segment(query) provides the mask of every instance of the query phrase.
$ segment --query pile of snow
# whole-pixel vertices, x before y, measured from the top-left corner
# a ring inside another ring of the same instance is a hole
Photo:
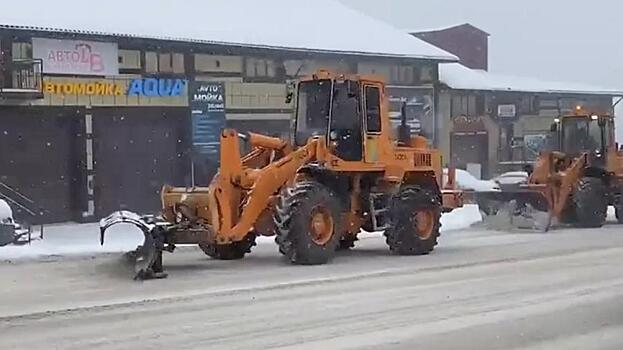
[[[0,200],[0,223],[12,221],[13,214],[11,209],[7,202],[1,199]]]
[[[500,191],[500,187],[495,181],[491,180],[481,180],[476,178],[471,174],[465,170],[461,169],[456,169],[456,181],[457,189],[464,190],[468,190],[480,192],[491,191]],[[443,182],[445,186],[447,179],[448,173],[448,169],[444,169],[444,177]]]
[[[474,204],[466,204],[462,208],[458,208],[449,213],[442,214],[441,221],[442,227],[440,232],[454,231],[459,230],[466,229],[475,224],[482,221],[482,216],[479,209],[478,205]]]

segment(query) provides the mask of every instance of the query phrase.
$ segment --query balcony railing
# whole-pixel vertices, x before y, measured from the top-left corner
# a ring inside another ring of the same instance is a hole
[[[11,98],[43,98],[42,69],[42,60],[38,59],[20,59],[4,63],[0,63],[0,97]]]

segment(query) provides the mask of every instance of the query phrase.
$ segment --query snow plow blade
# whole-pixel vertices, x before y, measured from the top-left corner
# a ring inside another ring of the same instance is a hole
[[[164,246],[164,235],[169,224],[165,222],[159,221],[155,216],[142,216],[132,212],[126,211],[117,211],[107,217],[100,220],[100,244],[104,245],[105,234],[106,230],[115,225],[120,224],[131,224],[139,228],[144,233],[144,243],[128,254],[128,257],[134,262],[134,267],[135,279],[163,278],[167,276],[162,273],[162,263],[161,259]]]
[[[507,192],[502,191],[494,192],[480,192],[475,195],[475,198],[480,210],[483,220],[484,226],[490,229],[506,231],[511,231],[515,229],[536,231],[537,232],[548,232],[552,224],[552,215],[546,198],[541,192],[530,190],[519,190],[521,191]]]

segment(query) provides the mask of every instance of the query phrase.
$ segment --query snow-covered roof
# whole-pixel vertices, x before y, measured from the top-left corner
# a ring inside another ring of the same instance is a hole
[[[99,35],[125,36],[191,42],[319,52],[427,59],[458,62],[455,56],[399,30],[384,22],[367,16],[334,0],[295,1],[287,0],[122,0],[93,1],[75,0],[31,0],[26,9],[24,3],[13,1],[3,3],[0,13],[0,26],[21,29],[70,32]]]
[[[496,74],[481,70],[477,70],[471,69],[458,63],[449,63],[445,64],[440,64],[439,69],[440,81],[449,87],[456,90],[506,91],[511,92],[528,92],[532,93],[573,94],[603,95],[612,96],[623,96],[623,89],[618,89],[594,86],[587,84],[569,82],[549,81],[532,78],[512,76],[508,75]]]

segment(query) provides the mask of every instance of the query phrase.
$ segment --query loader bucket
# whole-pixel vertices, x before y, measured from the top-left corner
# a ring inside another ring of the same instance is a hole
[[[160,225],[156,218],[152,216],[141,216],[135,213],[127,211],[117,211],[107,217],[100,220],[100,244],[103,246],[106,230],[115,225],[125,223],[131,224],[139,228],[144,233],[144,243],[128,254],[134,264],[135,279],[146,279],[158,273],[162,272],[160,266],[153,266],[161,263],[161,254],[164,244],[164,227]]]
[[[483,223],[485,227],[496,230],[511,231],[516,229],[537,231],[538,232],[548,232],[552,222],[552,214],[546,197],[542,192],[534,190],[526,189],[527,190],[490,192],[479,192],[475,196],[483,218]]]

